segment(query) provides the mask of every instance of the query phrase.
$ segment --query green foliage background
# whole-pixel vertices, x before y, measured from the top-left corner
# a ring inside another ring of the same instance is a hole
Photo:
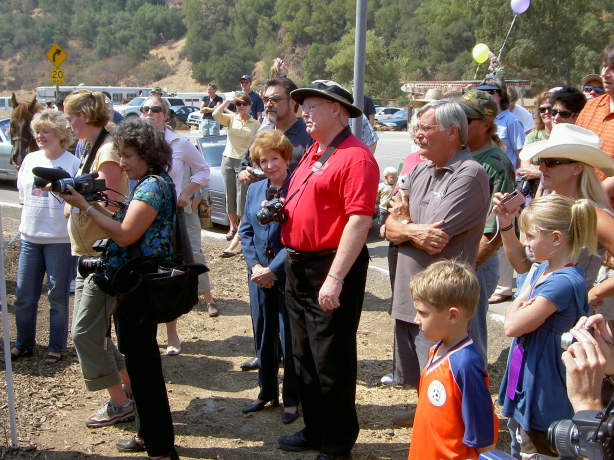
[[[22,60],[38,59],[51,43],[57,42],[71,50],[75,71],[97,70],[95,77],[100,84],[108,84],[119,78],[139,80],[149,75],[158,77],[168,69],[163,64],[160,69],[148,54],[149,49],[168,40],[186,36],[185,56],[192,62],[194,78],[203,83],[215,80],[221,88],[233,89],[241,74],[253,72],[259,61],[261,69],[267,69],[274,58],[281,55],[288,63],[291,77],[302,83],[318,78],[332,78],[349,85],[352,77],[354,40],[355,0],[2,0],[0,4],[0,59],[7,59],[19,53]],[[394,98],[400,95],[399,82],[405,80],[471,79],[476,74],[476,66],[471,57],[471,49],[477,42],[485,42],[493,51],[498,51],[513,17],[508,0],[369,0],[368,19],[366,92],[374,97]],[[577,83],[582,75],[599,70],[598,54],[603,47],[614,42],[614,2],[609,0],[533,0],[530,9],[518,18],[503,55],[506,77],[532,79],[535,91],[557,84]],[[14,74],[1,76],[0,87],[23,82],[24,76]],[[482,66],[477,73],[481,78],[487,70]]]

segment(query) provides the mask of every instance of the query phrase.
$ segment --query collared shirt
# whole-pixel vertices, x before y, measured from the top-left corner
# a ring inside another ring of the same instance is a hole
[[[165,130],[165,139],[172,149],[172,165],[169,174],[175,185],[175,190],[177,197],[182,192],[184,183],[183,178],[186,166],[189,166],[192,170],[191,182],[203,185],[207,184],[210,176],[210,169],[203,156],[187,138],[178,135],[167,127]]]
[[[362,131],[359,137],[364,144],[369,147],[373,144],[379,141],[379,137],[371,125],[367,117],[363,113],[362,118]],[[353,130],[353,123],[356,118],[350,118],[349,121],[350,126]]]
[[[316,251],[338,247],[342,233],[351,215],[373,215],[379,179],[379,168],[368,148],[354,136],[350,134],[330,156],[321,168],[304,182],[316,160],[323,154],[317,141],[305,153],[305,157],[296,168],[290,181],[285,209],[287,219],[282,226],[282,243],[289,248],[302,251]]]
[[[228,134],[226,146],[223,155],[227,157],[240,160],[243,156],[259,128],[260,124],[258,121],[250,117],[246,122],[242,121],[239,114],[231,114],[223,113],[220,105],[213,113],[213,118],[222,124],[227,127]]]
[[[506,147],[507,152],[506,152],[512,166],[516,169],[518,157],[515,151],[522,149],[525,141],[524,127],[520,121],[508,110],[503,110],[496,116],[495,121],[497,128],[497,135],[502,140]]]
[[[491,141],[478,150],[471,152],[475,160],[483,166],[489,178],[490,197],[497,192],[506,193],[510,193],[515,189],[514,178],[514,170],[506,155],[493,141]],[[489,214],[483,233],[495,233],[497,228],[495,217]],[[489,213],[493,205],[489,204]]]
[[[599,135],[601,141],[600,148],[612,158],[614,159],[614,110],[611,105],[612,97],[607,93],[599,97],[587,101],[585,106],[579,115],[576,122],[577,125],[590,130]]]
[[[444,223],[441,228],[450,238],[443,251],[436,255],[432,256],[406,242],[399,247],[393,302],[392,314],[394,318],[407,322],[414,322],[415,311],[408,287],[412,277],[435,261],[443,259],[458,258],[474,267],[490,201],[490,194],[488,176],[485,170],[472,156],[467,150],[461,150],[445,166],[437,168],[431,160],[419,163],[403,181],[399,188],[408,194],[410,215],[412,222],[418,224],[433,224],[443,219]]]

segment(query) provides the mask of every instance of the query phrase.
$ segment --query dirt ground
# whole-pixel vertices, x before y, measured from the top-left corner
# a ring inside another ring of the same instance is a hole
[[[257,373],[240,371],[240,363],[254,354],[244,261],[240,256],[230,259],[218,258],[225,241],[211,239],[203,242],[210,266],[214,292],[222,314],[217,318],[210,318],[203,303],[178,321],[184,351],[178,356],[162,358],[176,434],[176,443],[181,459],[222,459],[269,458],[292,459],[315,458],[314,451],[305,454],[285,453],[277,448],[277,437],[302,429],[302,418],[287,426],[280,423],[281,408],[272,408],[246,417],[239,410],[257,397]],[[0,459],[39,459],[43,460],[144,458],[143,454],[118,454],[113,446],[116,440],[134,434],[134,423],[127,423],[105,428],[87,429],[82,421],[106,399],[104,392],[90,393],[85,390],[72,342],[69,342],[69,353],[58,364],[46,366],[43,362],[48,336],[48,302],[43,296],[40,304],[36,355],[13,362],[19,443],[19,451],[10,451],[6,389],[0,393]],[[417,396],[414,390],[382,386],[378,379],[392,369],[392,322],[387,312],[390,295],[389,282],[385,275],[375,270],[369,270],[368,284],[358,336],[358,367],[357,404],[361,430],[353,455],[355,459],[405,459],[412,429],[393,427],[391,421],[394,414],[416,403]],[[499,386],[509,344],[499,324],[490,321],[489,366],[493,399]],[[18,246],[16,242],[5,250],[5,263],[11,332],[11,341],[15,338],[13,306]],[[17,221],[4,219],[5,242],[16,233]],[[507,449],[508,436],[501,422],[498,448]],[[165,327],[161,327],[158,338],[162,351],[166,343]],[[3,362],[0,384],[6,388]]]

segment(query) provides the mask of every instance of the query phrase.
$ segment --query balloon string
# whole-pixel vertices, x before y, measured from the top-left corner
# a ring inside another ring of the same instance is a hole
[[[474,76],[474,80],[476,80],[477,79],[478,71],[480,67],[480,64],[478,64],[476,68],[476,70]]]
[[[513,18],[512,22],[504,40],[499,52],[497,59],[500,62],[501,57],[502,53],[515,22],[517,17],[518,17],[518,14],[515,14]]]

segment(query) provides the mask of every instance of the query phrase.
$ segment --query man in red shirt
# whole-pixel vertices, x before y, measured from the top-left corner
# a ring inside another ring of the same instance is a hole
[[[379,178],[379,169],[369,149],[350,133],[347,119],[362,116],[361,110],[354,105],[351,94],[335,82],[319,80],[307,87],[293,91],[290,96],[302,106],[307,131],[315,141],[305,153],[290,181],[285,206],[286,220],[282,227],[282,241],[288,252],[286,263],[286,301],[293,338],[293,351],[299,384],[305,428],[297,433],[279,438],[279,447],[287,451],[320,450],[319,460],[348,458],[358,435],[359,428],[355,405],[357,364],[356,335],[362,307],[368,263],[368,254],[365,243],[372,221]]]

